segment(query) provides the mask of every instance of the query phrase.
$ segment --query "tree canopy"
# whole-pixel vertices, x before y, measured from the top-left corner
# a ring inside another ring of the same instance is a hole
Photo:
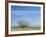
[[[22,20],[18,22],[20,24],[18,25],[24,28],[25,26],[26,28],[29,23],[28,21]]]

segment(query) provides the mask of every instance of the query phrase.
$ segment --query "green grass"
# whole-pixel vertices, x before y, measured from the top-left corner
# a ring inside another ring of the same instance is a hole
[[[40,27],[31,27],[21,28],[17,27],[19,28],[12,27],[11,30],[12,31],[24,31],[35,30],[40,30]]]

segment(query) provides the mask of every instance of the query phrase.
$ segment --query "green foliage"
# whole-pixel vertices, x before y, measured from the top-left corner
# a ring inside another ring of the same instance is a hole
[[[18,22],[20,27],[24,28],[28,26],[27,25],[29,24],[29,22],[22,20]]]

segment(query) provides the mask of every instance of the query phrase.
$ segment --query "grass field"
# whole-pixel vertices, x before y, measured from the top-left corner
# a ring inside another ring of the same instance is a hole
[[[21,28],[17,27],[19,28],[12,27],[11,30],[12,31],[24,31],[35,30],[40,30],[40,27],[31,27]]]

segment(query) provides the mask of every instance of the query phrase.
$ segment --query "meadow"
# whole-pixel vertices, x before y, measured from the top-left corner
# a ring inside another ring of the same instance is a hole
[[[25,31],[36,30],[40,30],[40,27],[24,27],[26,28],[19,27],[15,28],[17,27],[13,27],[12,26],[11,31]]]

